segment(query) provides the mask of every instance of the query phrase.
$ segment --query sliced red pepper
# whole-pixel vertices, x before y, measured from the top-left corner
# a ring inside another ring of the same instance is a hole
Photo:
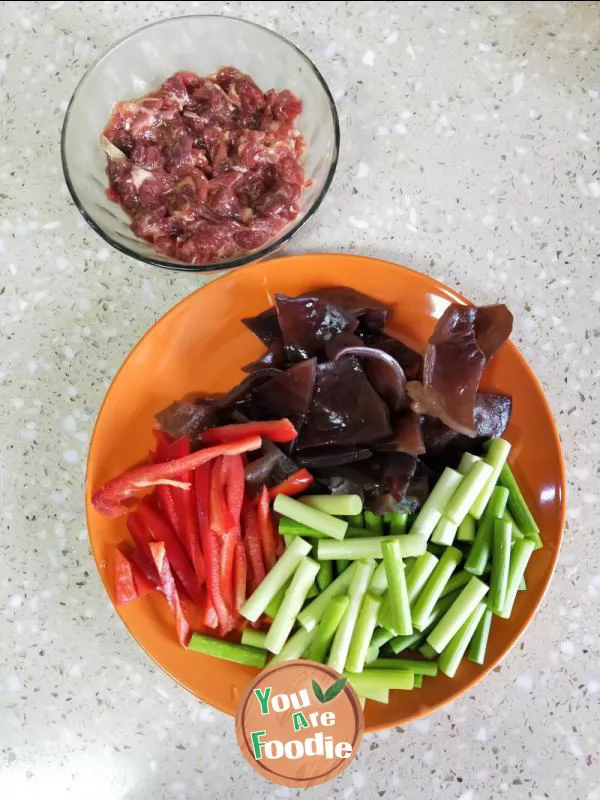
[[[251,576],[250,585],[252,592],[261,582],[265,576],[265,570],[260,539],[256,509],[248,502],[244,507],[242,513],[244,536],[244,542],[247,556],[251,569]]]
[[[230,610],[235,608],[234,595],[234,574],[233,576],[236,541],[236,537],[234,533],[226,533],[221,540],[220,563],[220,581],[222,596]]]
[[[119,606],[130,602],[138,597],[138,592],[135,583],[132,565],[128,558],[116,547],[114,553],[115,585],[115,594],[116,602]]]
[[[159,577],[150,553],[149,543],[155,540],[136,512],[132,512],[127,517],[127,527],[130,534],[136,547],[136,562],[146,578],[158,585],[159,581]]]
[[[294,426],[288,418],[278,420],[268,421],[254,421],[223,426],[209,429],[200,434],[200,441],[204,444],[213,445],[233,441],[248,436],[258,436],[266,438],[274,442],[283,443],[293,441],[298,434]]]
[[[242,540],[240,538],[236,543],[235,547],[234,566],[234,602],[236,610],[239,612],[246,599],[247,569],[247,565],[246,554]]]
[[[269,494],[270,499],[274,499],[277,495],[282,494],[293,496],[301,493],[310,487],[313,481],[313,476],[304,468],[293,473],[283,481],[270,489]]]
[[[138,597],[142,597],[154,590],[159,584],[159,578],[153,561],[149,559],[149,564],[154,573],[151,577],[147,577],[145,573],[148,565],[146,561],[146,556],[138,549],[131,546],[129,542],[122,542],[117,546],[122,555],[130,562],[132,567],[135,586],[137,591]]]
[[[183,535],[183,523],[181,510],[178,506],[176,490],[180,496],[186,491],[167,485],[157,485],[155,489],[161,509],[174,530],[187,550],[187,543]],[[190,439],[186,435],[176,440],[159,430],[155,430],[154,434],[156,438],[156,451],[152,454],[150,459],[152,463],[161,463],[188,455],[191,450]],[[190,482],[186,474],[177,476],[177,480],[184,482]]]
[[[164,542],[155,542],[150,545],[150,550],[158,572],[160,577],[162,591],[171,609],[175,615],[176,621],[178,640],[183,646],[187,646],[191,631],[186,612],[179,595],[169,563]]]
[[[200,605],[203,599],[195,574],[179,539],[166,519],[161,513],[152,497],[147,495],[143,498],[138,507],[137,513],[142,521],[146,526],[155,541],[164,543],[169,561],[189,598]],[[150,547],[152,551],[152,543]]]
[[[221,535],[224,535],[232,531],[234,526],[233,519],[226,502],[224,481],[223,458],[217,458],[214,463],[211,474],[210,501],[210,526],[211,530]]]
[[[259,535],[260,537],[264,563],[267,572],[272,568],[276,560],[277,539],[280,538],[274,527],[271,514],[269,494],[267,487],[263,485],[260,490],[258,497],[257,515]]]
[[[122,503],[139,491],[159,484],[180,486],[182,488],[188,488],[175,480],[175,476],[188,470],[192,470],[222,455],[234,455],[258,449],[261,445],[261,437],[256,435],[199,450],[181,458],[157,464],[146,465],[132,469],[110,480],[100,489],[95,492],[92,498],[92,502],[97,511],[111,517],[118,516],[130,510]]]
[[[206,597],[205,604],[203,608],[203,614],[202,621],[205,626],[213,629],[218,627],[218,620],[215,609],[209,596],[206,591]]]
[[[228,508],[231,515],[235,532],[239,537],[240,531],[240,516],[244,498],[245,484],[245,476],[243,459],[241,455],[233,455],[231,456],[223,456],[222,471],[224,477],[225,491],[225,497]]]

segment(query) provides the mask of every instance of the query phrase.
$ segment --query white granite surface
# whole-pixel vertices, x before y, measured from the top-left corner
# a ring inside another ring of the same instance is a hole
[[[357,762],[332,784],[307,792],[314,799],[366,797],[370,800],[600,799],[600,547],[598,543],[600,440],[599,426],[600,256],[600,4],[583,2],[389,3],[0,2],[0,512],[0,799],[153,800],[160,798],[283,798],[300,794],[267,784],[238,755],[231,719],[200,704],[153,665],[124,630],[105,597],[89,551],[83,515],[82,485],[89,434],[110,377],[139,337],[157,317],[198,285],[200,278],[141,266],[112,250],[87,227],[71,203],[61,176],[59,132],[69,96],[88,64],[116,38],[162,16],[209,11],[237,15],[269,25],[297,43],[321,68],[338,102],[344,140],[338,173],[323,209],[292,244],[296,250],[348,250],[404,262],[452,284],[478,302],[506,301],[517,317],[516,338],[546,387],[564,442],[570,492],[568,526],[558,569],[545,603],[519,647],[482,684],[452,706],[406,728],[367,737]]]

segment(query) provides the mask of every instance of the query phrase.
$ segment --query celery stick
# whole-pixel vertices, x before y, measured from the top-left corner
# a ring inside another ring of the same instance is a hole
[[[512,536],[513,540],[525,538],[524,534],[518,527],[514,519],[507,508],[501,517],[512,524]]]
[[[426,627],[421,632],[415,632],[410,636],[396,636],[389,641],[389,648],[396,654],[400,653],[408,649],[414,649],[422,644],[437,622],[452,604],[458,595],[457,591],[440,599],[436,604],[431,614],[426,623]]]
[[[376,669],[368,668],[359,673],[354,673],[347,671],[343,673],[353,685],[356,691],[363,695],[366,694],[364,690],[377,689],[390,689],[411,690],[414,686],[414,673],[404,670],[382,669]]]
[[[379,607],[381,602],[379,598],[367,593],[363,599],[353,632],[346,662],[345,667],[348,671],[356,673],[362,671],[365,663],[366,656],[370,641],[376,626]]]
[[[460,542],[474,542],[476,531],[476,524],[474,519],[469,513],[459,525],[456,540]]]
[[[456,471],[446,467],[414,520],[410,529],[411,534],[417,534],[427,539],[431,536],[434,529],[451,497],[456,491],[463,479],[462,475]]]
[[[320,562],[320,567],[316,582],[319,590],[322,591],[333,581],[333,562],[329,561]]]
[[[493,615],[492,611],[488,608],[486,608],[478,624],[468,649],[468,657],[470,661],[482,665],[484,664],[486,651]]]
[[[423,674],[415,673],[414,676],[414,689],[418,689],[422,687],[424,675]]]
[[[490,590],[487,602],[487,607],[497,614],[501,612],[505,604],[511,553],[511,524],[503,519],[495,519],[492,543],[492,567],[490,579]]]
[[[349,525],[346,534],[345,539],[352,538],[370,537],[373,533],[367,529],[363,527],[362,528],[356,527]]]
[[[412,533],[398,537],[371,537],[359,539],[351,539],[342,541],[326,540],[319,540],[317,547],[317,556],[319,560],[330,560],[345,559],[352,560],[370,558],[382,559],[381,546],[383,542],[396,540],[400,542],[401,555],[405,557],[418,556],[425,552],[427,543],[423,537]]]
[[[332,516],[309,506],[307,506],[296,500],[283,494],[278,494],[272,506],[275,512],[308,526],[334,539],[341,540],[344,538],[348,524],[346,521]]]
[[[264,611],[269,603],[295,571],[302,557],[307,555],[311,549],[311,545],[301,538],[296,538],[284,552],[242,607],[240,611],[241,615],[254,623]]]
[[[390,512],[390,535],[401,535],[407,533],[408,518],[408,514],[399,512]]]
[[[280,534],[284,536],[299,536],[311,539],[321,539],[328,538],[325,534],[307,526],[285,517],[280,517],[278,529]]]
[[[527,565],[532,553],[535,548],[535,542],[529,538],[516,541],[511,552],[508,579],[505,602],[499,616],[506,618],[510,617],[520,582],[523,576]]]
[[[366,592],[375,566],[375,561],[358,561],[348,591],[349,603],[333,640],[328,661],[328,665],[340,673],[344,670],[349,651],[353,633],[364,596]]]
[[[305,655],[311,644],[316,633],[316,628],[309,631],[301,627],[289,638],[279,653],[270,660],[269,666],[289,660],[299,659]]]
[[[520,582],[519,584],[518,591],[525,591],[527,588],[526,582],[524,577],[522,577]]]
[[[389,603],[393,629],[397,635],[409,635],[413,632],[410,607],[406,584],[405,569],[400,550],[400,539],[394,539],[390,537],[389,541],[383,542],[381,546],[388,587],[387,597]],[[355,668],[350,671],[359,671]]]
[[[424,658],[430,661],[437,658],[438,654],[431,646],[426,640],[422,645],[419,646],[418,650]]]
[[[446,545],[452,544],[457,534],[458,527],[455,523],[443,516],[442,516],[436,525],[430,541],[435,544]]]
[[[315,661],[324,662],[327,656],[334,636],[349,603],[348,597],[341,595],[332,599],[325,611],[316,629],[316,632],[306,657]]]
[[[364,512],[364,524],[366,529],[379,536],[383,535],[383,519],[379,516],[370,511],[366,510]]]
[[[344,677],[346,677],[351,686],[353,687],[358,696],[377,702],[387,704],[389,703],[389,689],[384,689],[373,685],[365,686],[364,682],[355,682],[352,675],[348,674]],[[358,675],[359,679],[364,673],[359,673]],[[356,684],[360,683],[360,687]]]
[[[287,589],[290,581],[286,581],[286,583],[278,591],[267,605],[265,609],[265,614],[272,618],[275,617],[282,603]]]
[[[376,596],[381,596],[387,590],[387,579],[384,562],[380,562],[376,567],[371,578],[369,586],[369,592]],[[322,562],[326,564],[331,562]]]
[[[285,595],[283,602],[271,625],[265,641],[265,648],[275,654],[279,653],[290,634],[295,622],[296,616],[300,612],[319,570],[319,565],[316,561],[305,557],[300,561]]]
[[[345,571],[346,571],[352,562],[348,560],[342,559],[335,560],[336,570],[336,575],[339,576]]]
[[[439,657],[438,664],[440,671],[451,678],[455,675],[459,665],[472,639],[486,608],[485,603],[479,603],[465,620],[449,642]]]
[[[488,562],[491,550],[494,519],[501,518],[504,512],[508,498],[508,490],[503,487],[496,486],[493,491],[477,531],[470,551],[465,563],[465,570],[475,575],[481,575]]]
[[[420,674],[434,677],[438,671],[437,663],[430,661],[423,661],[414,659],[392,658],[379,658],[370,666],[380,669],[398,669],[413,672],[415,675]]]
[[[266,662],[267,654],[265,650],[240,644],[232,643],[227,641],[214,639],[199,633],[193,633],[188,645],[188,649],[221,659],[236,662],[245,665],[254,667],[263,668]]]
[[[360,529],[364,528],[364,517],[362,513],[351,516],[348,519],[349,527],[352,527]]]
[[[462,589],[459,595],[452,605],[427,637],[427,641],[436,652],[441,653],[466,620],[489,591],[489,587],[477,578],[473,576],[468,584]]]
[[[379,649],[393,638],[393,633],[382,627],[378,627],[374,632],[367,652],[366,663],[370,663],[374,660],[379,657]]]
[[[246,626],[242,632],[241,643],[244,645],[265,649],[265,644],[266,632],[256,630],[249,626]]]
[[[457,470],[461,475],[465,476],[470,470],[474,463],[481,460],[481,458],[468,452],[464,452],[458,465]]]
[[[502,468],[510,452],[511,446],[509,442],[501,438],[496,438],[489,441],[485,458],[485,462],[492,467],[492,473],[471,508],[471,515],[477,520],[481,518],[495,486],[497,482]]]
[[[479,496],[482,490],[490,479],[493,473],[493,467],[488,464],[484,461],[479,461],[474,463],[446,505],[442,510],[442,515],[458,526],[469,512],[473,504]]]
[[[317,583],[315,578],[315,580],[309,589],[306,596],[306,600],[312,599],[318,596],[319,595],[319,591]]]
[[[539,534],[539,528],[525,501],[522,493],[517,483],[513,473],[508,463],[505,463],[500,472],[499,479],[499,483],[508,489],[509,493],[508,506],[509,511],[513,517],[519,530],[527,537],[533,539],[537,550],[543,544]]]
[[[441,593],[440,598],[444,597],[448,594],[452,593],[467,584],[472,576],[471,574],[463,570],[451,576],[451,577]]]
[[[438,562],[438,558],[428,551],[417,558],[413,564],[406,571],[406,586],[409,602],[412,603],[420,593]]]
[[[439,599],[444,588],[450,577],[462,559],[461,551],[453,547],[448,547],[437,564],[420,594],[415,601],[412,608],[412,619],[413,625],[417,630],[424,629],[436,603]]]
[[[316,598],[301,611],[298,615],[298,621],[302,626],[308,630],[314,629],[317,624],[321,619],[331,600],[335,597],[341,595],[346,594],[351,583],[353,575],[356,570],[356,563],[354,563],[340,575]]]
[[[347,495],[305,495],[299,499],[299,502],[334,516],[354,516],[361,513],[363,506],[363,502],[360,495],[352,494]]]

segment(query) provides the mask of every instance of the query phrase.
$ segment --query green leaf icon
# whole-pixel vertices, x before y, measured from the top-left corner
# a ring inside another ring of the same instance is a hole
[[[340,678],[333,683],[324,693],[324,698],[322,702],[326,703],[334,699],[343,689],[346,682],[346,678]]]
[[[312,688],[314,693],[316,697],[321,703],[325,702],[324,694],[322,690],[317,681],[313,679],[312,682]]]

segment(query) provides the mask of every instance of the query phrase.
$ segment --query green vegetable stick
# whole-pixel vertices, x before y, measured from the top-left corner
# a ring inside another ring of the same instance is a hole
[[[414,676],[414,689],[418,689],[422,687],[424,675],[423,674],[415,673]]]
[[[451,678],[455,675],[459,665],[472,639],[486,608],[485,603],[479,603],[474,609],[455,634],[439,657],[438,664],[440,671]]]
[[[422,645],[420,645],[418,649],[422,656],[426,659],[430,661],[437,658],[438,654],[431,646],[426,640]]]
[[[269,666],[289,660],[294,660],[303,657],[309,648],[316,634],[316,628],[309,631],[301,627],[289,638],[279,653],[270,660]]]
[[[380,669],[400,669],[415,673],[415,675],[420,674],[434,677],[438,671],[437,663],[430,661],[425,661],[413,659],[393,658],[379,658],[370,666]]]
[[[305,495],[299,499],[299,502],[334,516],[354,516],[361,513],[363,506],[362,498],[356,494],[351,494],[347,495]]]
[[[414,649],[424,642],[429,633],[438,621],[452,604],[458,595],[457,591],[440,599],[436,604],[426,624],[426,627],[420,632],[416,631],[410,636],[403,637],[399,636],[392,638],[389,642],[390,649],[397,654],[409,649]]]
[[[303,609],[298,615],[298,621],[302,626],[308,630],[314,629],[322,617],[329,604],[334,597],[348,593],[347,592],[356,568],[356,562],[340,575],[314,600]]]
[[[481,575],[487,564],[491,550],[494,519],[502,517],[508,498],[508,490],[497,486],[493,491],[477,531],[470,551],[465,563],[465,570],[475,575]]]
[[[306,596],[306,600],[312,599],[318,596],[319,595],[319,591],[318,586],[316,580],[314,580],[308,591]]]
[[[492,611],[488,608],[486,608],[478,624],[472,639],[469,645],[468,656],[469,660],[478,664],[483,665],[485,661],[485,657],[493,615]]]
[[[464,570],[462,570],[452,575],[439,597],[443,598],[448,594],[452,593],[461,588],[468,583],[472,575]]]
[[[484,461],[479,461],[474,463],[442,511],[442,515],[458,526],[470,511],[473,504],[493,474],[493,467]]]
[[[390,512],[390,535],[402,535],[407,532],[408,518],[408,514],[399,512]]]
[[[476,531],[476,523],[473,517],[469,513],[459,525],[456,540],[460,542],[474,542]]]
[[[427,637],[427,641],[436,652],[441,653],[452,638],[488,592],[490,588],[477,578],[473,576],[468,584],[464,587],[452,605]]]
[[[360,528],[349,525],[345,537],[346,539],[351,538],[370,537],[372,534],[372,532],[363,527],[364,528]]]
[[[379,657],[379,651],[382,646],[392,639],[393,633],[379,626],[374,632],[370,642],[365,661],[368,665],[370,663]]]
[[[267,605],[265,609],[265,613],[272,618],[275,617],[282,603],[285,596],[285,593],[289,585],[289,581],[285,581],[287,582],[278,591]]]
[[[501,612],[505,604],[511,553],[511,524],[503,519],[495,519],[494,524],[492,554],[492,567],[490,579],[490,590],[487,602],[487,607],[497,614]]]
[[[370,511],[365,510],[363,514],[364,518],[364,522],[365,528],[377,535],[383,535],[383,518],[377,515]]]
[[[380,562],[376,567],[371,578],[369,586],[369,592],[376,596],[381,596],[387,590],[387,579],[384,562]],[[326,564],[331,562],[322,562]]]
[[[269,603],[295,571],[302,557],[307,555],[311,549],[311,545],[301,538],[297,538],[287,548],[240,610],[240,614],[254,623],[264,611]]]
[[[370,641],[377,623],[377,616],[381,600],[379,598],[367,593],[363,599],[353,632],[346,662],[345,667],[349,672],[361,672],[364,667],[366,656]]]
[[[319,560],[328,560],[345,559],[352,560],[370,558],[382,559],[382,553],[381,546],[383,542],[396,540],[400,542],[401,553],[403,557],[419,556],[426,551],[427,541],[422,537],[412,533],[398,537],[372,537],[340,541],[326,540],[319,540],[317,547],[317,555]]]
[[[527,588],[526,582],[524,577],[522,577],[520,582],[519,584],[518,591],[525,591]]]
[[[530,539],[523,539],[515,542],[511,552],[505,603],[499,615],[503,618],[509,618],[511,614],[520,583],[532,553],[535,548],[535,542]]]
[[[457,535],[458,527],[455,523],[443,516],[442,516],[436,525],[430,541],[435,544],[446,545],[451,545]]]
[[[409,602],[412,603],[422,590],[437,564],[439,559],[431,553],[427,552],[417,558],[410,567],[406,569],[406,586]]]
[[[344,670],[349,651],[353,633],[361,606],[363,598],[366,593],[375,565],[374,561],[358,561],[348,590],[349,604],[334,637],[328,661],[328,665],[340,673]]]
[[[348,560],[342,559],[338,559],[335,561],[336,569],[336,575],[339,576],[345,571],[346,571],[352,562]]]
[[[502,467],[506,461],[512,445],[507,441],[501,438],[494,438],[487,443],[488,445],[485,460],[492,468],[492,473],[471,508],[471,515],[477,520],[481,518],[495,486],[498,480]]]
[[[328,538],[325,534],[307,526],[285,517],[280,517],[278,529],[280,534],[284,536],[299,536],[311,539],[321,539]]]
[[[319,590],[322,591],[333,581],[333,562],[329,561],[320,562],[320,567],[316,582]]]
[[[381,703],[388,704],[389,702],[389,689],[386,689],[371,685],[367,686],[362,681],[355,682],[350,674],[345,676],[350,684],[354,689],[359,697],[365,697],[366,699]],[[359,686],[355,685],[360,682],[360,687],[361,691],[359,693]],[[360,679],[362,673],[357,675]]]
[[[446,467],[414,520],[410,529],[411,534],[417,534],[427,539],[431,536],[434,529],[451,497],[456,491],[463,479],[459,472]]]
[[[359,529],[364,528],[364,517],[362,513],[348,517],[348,522],[350,527],[354,527]]]
[[[347,671],[343,673],[354,686],[357,692],[364,695],[364,690],[375,689],[392,689],[409,690],[414,687],[414,673],[404,670],[382,669],[376,669],[368,668],[359,673],[354,673]]]
[[[381,546],[388,586],[387,598],[389,602],[394,633],[401,635],[409,635],[413,632],[410,607],[406,584],[405,569],[400,550],[401,550],[400,539],[394,539],[390,537],[389,541],[383,542]],[[359,671],[353,669],[350,671]]]
[[[458,465],[457,470],[461,475],[465,476],[470,470],[474,463],[481,460],[481,458],[468,452],[464,452]]]
[[[512,524],[512,535],[513,541],[517,539],[525,538],[523,533],[518,527],[514,519],[507,508],[501,517]]]
[[[265,644],[266,632],[256,630],[249,626],[246,626],[242,632],[241,641],[243,645],[251,646],[257,648],[266,649]]]
[[[293,627],[297,614],[300,612],[319,570],[319,565],[316,561],[305,557],[300,561],[285,595],[283,602],[271,625],[265,641],[265,648],[275,654],[279,653],[288,638]]]
[[[320,662],[324,662],[328,654],[331,643],[338,627],[349,603],[348,597],[341,595],[332,599],[324,613],[316,629],[316,632],[307,654],[307,658]]]
[[[343,540],[348,526],[347,522],[311,507],[283,494],[278,494],[272,506],[275,512],[308,526],[334,539]]]
[[[214,639],[199,633],[193,633],[188,645],[188,649],[221,659],[236,662],[244,665],[263,668],[266,662],[267,654],[265,650],[240,644],[232,643],[227,641]]]
[[[512,471],[508,463],[505,463],[500,472],[499,479],[499,483],[508,489],[509,493],[508,509],[514,519],[519,530],[527,537],[532,539],[536,545],[536,550],[543,545],[542,541],[539,535],[539,528],[525,501],[525,500]]]
[[[415,601],[412,608],[412,618],[413,626],[418,630],[425,628],[436,603],[439,599],[444,588],[450,577],[462,559],[462,554],[457,548],[448,547],[437,564],[420,594]]]

